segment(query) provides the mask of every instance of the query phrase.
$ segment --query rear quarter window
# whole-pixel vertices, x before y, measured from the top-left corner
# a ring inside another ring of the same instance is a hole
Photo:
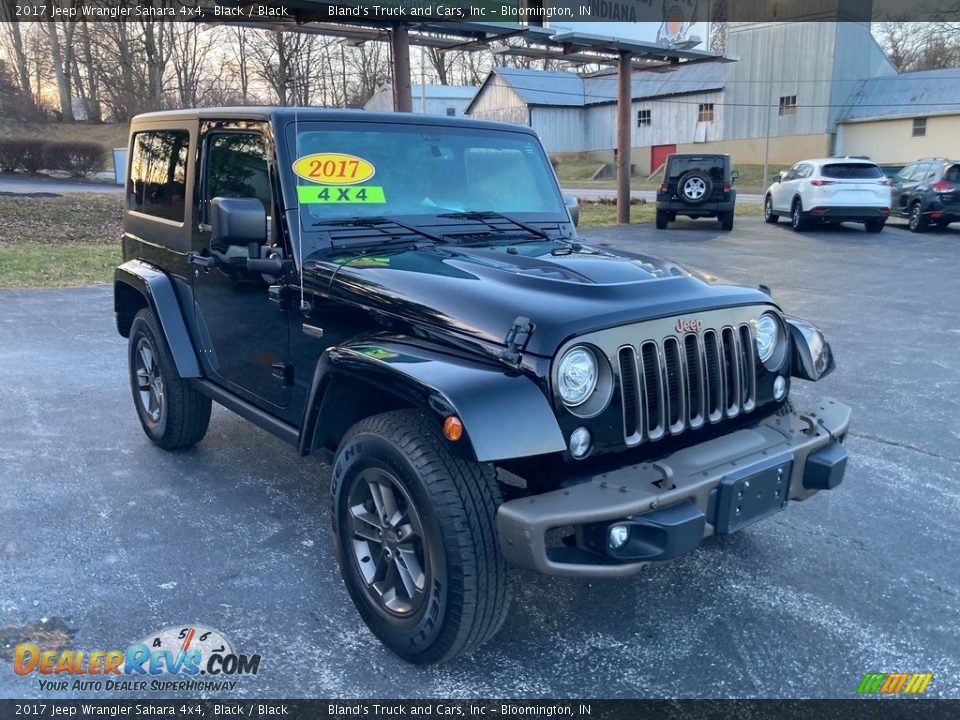
[[[189,132],[185,130],[143,131],[135,134],[126,191],[128,209],[179,223],[184,220],[186,196],[186,171],[189,142]]]
[[[885,176],[881,169],[876,165],[861,163],[831,163],[823,166],[820,173],[822,177],[838,179],[883,179]]]

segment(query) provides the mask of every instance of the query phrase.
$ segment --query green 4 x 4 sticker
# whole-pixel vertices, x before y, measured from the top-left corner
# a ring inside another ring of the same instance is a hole
[[[334,204],[338,203],[343,204],[381,204],[386,202],[383,187],[379,186],[370,186],[300,185],[297,189],[299,203],[305,204],[318,204],[325,203]]]

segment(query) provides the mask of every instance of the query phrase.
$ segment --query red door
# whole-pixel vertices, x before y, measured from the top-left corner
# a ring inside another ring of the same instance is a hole
[[[676,152],[676,147],[675,143],[670,145],[656,145],[651,147],[651,159],[650,172],[653,173],[663,165],[668,155]]]

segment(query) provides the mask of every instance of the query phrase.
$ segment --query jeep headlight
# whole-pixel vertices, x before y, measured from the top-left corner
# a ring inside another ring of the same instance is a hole
[[[775,317],[769,313],[764,313],[758,320],[756,332],[756,344],[759,360],[765,364],[774,356],[780,337],[780,328],[779,323]]]
[[[591,350],[584,346],[577,346],[566,352],[562,357],[558,365],[557,376],[557,388],[562,401],[569,407],[576,407],[587,401],[596,388],[598,377],[598,366],[596,358]]]

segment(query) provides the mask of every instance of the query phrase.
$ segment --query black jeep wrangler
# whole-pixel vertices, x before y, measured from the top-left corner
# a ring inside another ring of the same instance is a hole
[[[129,344],[129,377],[137,414],[148,437],[165,450],[187,448],[203,439],[214,400],[290,443],[299,456],[315,455],[332,463],[331,514],[333,541],[342,576],[362,618],[384,643],[410,662],[445,661],[493,637],[508,611],[512,565],[567,576],[622,576],[690,551],[713,533],[730,533],[842,481],[850,410],[831,400],[799,413],[787,402],[792,377],[815,381],[835,368],[831,349],[816,326],[785,315],[766,291],[729,285],[649,255],[616,253],[581,243],[543,147],[529,128],[458,119],[291,108],[239,108],[165,112],[137,116],[131,126],[122,265],[115,272],[115,322]]]
[[[736,192],[732,185],[739,175],[737,171],[731,171],[729,155],[723,154],[697,155],[689,154],[672,154],[667,157],[664,169],[664,179],[657,193],[655,224],[657,229],[665,229],[670,221],[675,221],[678,215],[684,215],[690,218],[715,217],[720,221],[723,230],[732,230],[734,220]]]

